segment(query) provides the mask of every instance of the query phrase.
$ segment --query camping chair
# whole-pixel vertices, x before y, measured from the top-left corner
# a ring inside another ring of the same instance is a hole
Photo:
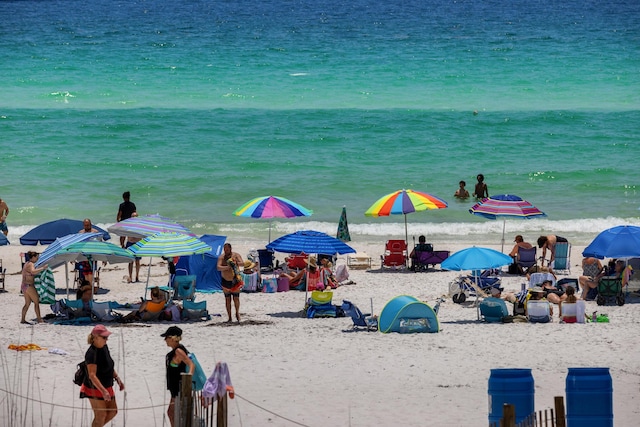
[[[407,260],[407,243],[403,240],[388,240],[385,245],[385,251],[384,255],[381,255],[381,269],[385,267],[396,268],[405,268]]]
[[[555,257],[553,265],[553,271],[563,271],[570,275],[570,260],[571,244],[567,242],[558,242],[555,246]]]
[[[484,299],[480,303],[478,307],[479,318],[489,323],[497,323],[501,322],[504,317],[509,315],[508,309],[505,302],[501,298],[489,297]]]
[[[306,268],[307,264],[305,263],[309,255],[302,253],[297,255],[292,253],[287,259],[287,263],[286,264],[289,269],[292,270],[298,271]]]
[[[527,249],[520,247],[518,248],[518,252],[516,256],[516,263],[521,271],[521,275],[529,268],[537,264],[536,255],[537,253],[537,249],[534,245],[534,247]]]
[[[270,272],[274,270],[274,259],[275,257],[273,252],[269,250],[265,249],[257,249],[258,254],[260,271],[263,272]]]
[[[346,315],[350,316],[353,322],[352,330],[357,330],[363,328],[369,331],[377,331],[378,325],[377,318],[373,317],[371,313],[362,313],[359,308],[349,301],[347,300],[343,300],[342,306],[341,306]]]

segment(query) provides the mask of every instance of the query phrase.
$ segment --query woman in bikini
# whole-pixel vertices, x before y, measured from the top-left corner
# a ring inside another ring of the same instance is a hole
[[[48,263],[38,268],[35,268],[35,264],[39,257],[39,253],[31,251],[27,253],[28,261],[24,265],[22,272],[22,279],[21,290],[25,299],[25,303],[22,309],[21,324],[32,324],[26,321],[26,316],[28,309],[32,302],[34,303],[34,307],[38,323],[44,323],[41,317],[40,311],[38,294],[34,284],[35,276],[48,268]]]

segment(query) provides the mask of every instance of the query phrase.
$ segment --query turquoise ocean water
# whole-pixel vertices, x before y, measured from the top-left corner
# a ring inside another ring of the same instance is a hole
[[[463,239],[482,242],[502,232],[502,222],[490,222],[467,213],[473,201],[456,201],[452,196],[460,179],[466,180],[471,192],[477,173],[484,173],[491,194],[510,193],[526,198],[548,214],[547,220],[507,221],[507,233],[523,232],[531,241],[540,233],[555,233],[585,243],[603,228],[623,223],[640,224],[640,3],[630,0],[598,1],[476,1],[394,0],[382,2],[321,0],[273,1],[32,1],[0,1],[0,177],[0,196],[10,205],[10,239],[14,240],[36,224],[59,218],[91,218],[97,224],[113,224],[122,191],[130,190],[140,213],[160,213],[190,226],[195,232],[266,237],[268,222],[233,217],[231,213],[251,197],[271,194],[285,196],[315,211],[311,218],[276,221],[274,236],[306,227],[334,233],[342,206],[347,206],[352,237],[357,241],[404,235],[404,218],[365,218],[363,212],[382,195],[404,187],[429,192],[450,202],[448,209],[409,214],[409,235],[427,233],[435,240]]]

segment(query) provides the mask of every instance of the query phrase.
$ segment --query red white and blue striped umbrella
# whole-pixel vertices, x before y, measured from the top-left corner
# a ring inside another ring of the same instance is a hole
[[[255,218],[289,218],[307,216],[311,216],[313,211],[304,207],[301,205],[283,197],[273,196],[265,196],[254,198],[241,206],[232,213],[236,216]],[[269,243],[271,240],[271,221],[269,224]]]
[[[500,195],[491,196],[482,200],[470,208],[469,211],[472,214],[481,216],[488,219],[495,220],[499,218],[503,218],[502,250],[504,250],[504,239],[506,218],[525,219],[532,219],[546,217],[545,213],[541,211],[529,202],[515,195],[504,194]]]
[[[139,217],[132,217],[108,227],[108,231],[119,236],[125,236],[139,238],[141,239],[147,236],[163,232],[169,232],[180,233],[195,236],[189,229],[178,223],[168,218],[155,214],[157,215],[146,215]]]

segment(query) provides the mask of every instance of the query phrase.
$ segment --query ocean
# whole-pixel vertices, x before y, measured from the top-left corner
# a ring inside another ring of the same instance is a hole
[[[12,209],[8,218],[11,242],[37,224],[60,218],[90,219],[104,227],[114,223],[122,192],[129,190],[140,214],[158,213],[181,222],[195,232],[266,238],[269,221],[233,217],[232,212],[253,197],[279,194],[315,211],[311,217],[274,221],[272,236],[309,228],[335,234],[342,206],[346,206],[353,241],[404,237],[404,217],[368,218],[363,212],[380,197],[403,187],[426,192],[447,200],[449,208],[407,215],[409,235],[428,234],[431,241],[495,242],[504,224],[470,215],[473,200],[459,201],[452,197],[462,179],[472,193],[476,175],[484,173],[490,194],[517,194],[547,213],[545,220],[506,220],[506,234],[523,234],[532,241],[540,234],[560,234],[585,245],[601,230],[619,224],[640,225],[640,167],[640,3],[634,0],[593,1],[393,0],[382,2],[321,0],[29,1],[0,1],[0,92],[0,196]]]

